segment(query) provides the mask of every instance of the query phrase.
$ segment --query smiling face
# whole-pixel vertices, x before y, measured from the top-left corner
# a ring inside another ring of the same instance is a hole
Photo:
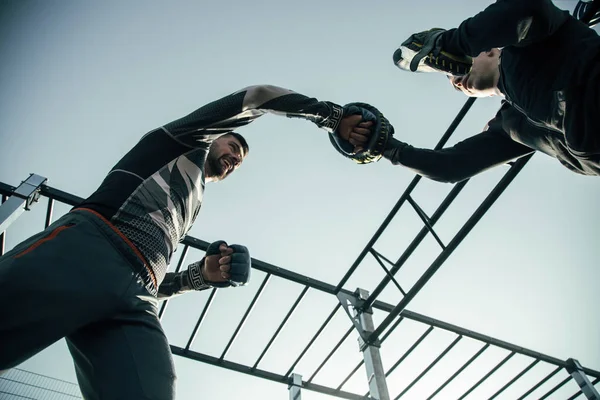
[[[228,134],[220,137],[212,143],[207,157],[206,166],[206,177],[213,181],[219,181],[224,179],[228,176],[241,165],[248,152],[248,147],[244,139],[238,134]]]
[[[451,83],[455,89],[461,91],[470,97],[485,97],[497,95],[501,95],[497,87],[499,76],[499,64],[500,50],[495,48],[492,50],[480,53],[477,57],[473,58],[473,64],[469,73],[463,76],[456,77],[456,76],[449,77]]]

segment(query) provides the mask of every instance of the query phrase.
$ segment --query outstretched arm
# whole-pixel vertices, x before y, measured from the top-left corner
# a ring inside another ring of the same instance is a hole
[[[218,137],[250,123],[267,112],[293,118],[300,118],[309,120],[330,133],[335,131],[340,125],[343,115],[342,107],[334,103],[317,100],[281,87],[266,85],[259,85],[245,88],[206,105],[186,116],[161,127],[178,142],[191,147],[195,147],[202,143],[210,143]]]
[[[525,46],[540,40],[552,34],[570,17],[568,12],[561,10],[554,5],[551,0],[498,0],[480,13],[462,22],[458,28],[446,31],[441,37],[440,47],[448,52],[455,54],[462,54],[475,57],[483,51],[509,46]]]
[[[383,155],[395,165],[401,165],[410,169],[418,174],[437,181],[455,183],[469,178],[488,169],[511,161],[533,152],[534,150],[512,140],[502,128],[501,112],[489,123],[486,131],[462,141],[451,147],[438,150],[433,150],[417,148],[395,139],[391,140]]]

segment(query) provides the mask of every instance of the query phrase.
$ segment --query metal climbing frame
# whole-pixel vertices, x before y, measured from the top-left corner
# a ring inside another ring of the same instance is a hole
[[[431,216],[427,216],[411,195],[422,177],[416,176],[340,282],[334,286],[253,258],[253,268],[265,274],[256,293],[248,305],[233,334],[219,357],[192,350],[192,346],[215,300],[217,289],[208,291],[204,307],[190,333],[185,346],[171,345],[172,353],[179,356],[288,385],[290,398],[299,400],[303,389],[347,399],[400,399],[412,390],[447,357],[468,354],[467,350],[460,350],[460,344],[468,339],[479,343],[479,348],[459,367],[450,372],[438,373],[446,379],[434,385],[428,384],[429,392],[427,400],[439,395],[448,398],[448,389],[487,353],[494,349],[506,351],[506,355],[482,376],[469,383],[462,382],[465,392],[451,396],[462,399],[476,392],[514,357],[518,355],[527,359],[529,363],[500,386],[494,389],[489,398],[495,398],[518,385],[522,390],[519,399],[535,396],[547,398],[560,389],[574,384],[571,400],[583,395],[588,399],[600,399],[597,388],[600,377],[600,372],[581,366],[577,360],[561,360],[407,310],[406,306],[424,286],[498,198],[532,156],[527,156],[515,162],[452,239],[445,244],[434,229],[436,223],[468,183],[464,181],[454,186]],[[229,360],[227,356],[268,284],[277,279],[283,279],[302,286],[300,293],[255,362],[248,365]],[[336,296],[338,302],[286,371],[270,371],[257,368],[310,290]],[[4,229],[24,211],[30,209],[42,196],[48,199],[45,228],[51,223],[55,202],[74,205],[83,199],[46,185],[44,178],[33,174],[17,187],[0,182],[0,191],[3,203],[0,207],[0,225]],[[400,209],[408,203],[423,222],[423,227],[395,262],[377,251],[374,246]],[[409,362],[411,355],[419,348],[426,347],[433,330],[447,332],[454,338],[435,359],[391,398],[386,378],[401,366]],[[297,366],[341,309],[351,321],[338,342],[330,351],[313,373],[305,380],[296,371]],[[353,332],[358,336],[362,359],[339,384],[332,386],[317,384],[313,380]],[[440,246],[441,252],[410,289],[404,290],[396,280],[395,275],[427,236],[431,235]],[[380,349],[391,334],[404,322],[411,321],[424,327],[422,333],[390,368],[384,369]],[[346,283],[368,256],[372,256],[387,274],[371,294],[360,288],[353,292],[345,288]],[[180,270],[190,249],[205,251],[209,243],[187,235],[182,242],[183,248],[175,270]],[[344,386],[364,365],[368,393],[357,393],[343,390]],[[376,299],[390,282],[394,283],[403,297],[397,304],[389,304]],[[442,147],[473,104],[474,99],[469,99],[435,148]],[[527,377],[546,368],[543,378],[527,383]],[[374,312],[385,314],[382,322],[376,326],[373,319]],[[164,301],[158,315],[164,318],[169,301]],[[0,238],[0,254],[4,253],[5,231]]]

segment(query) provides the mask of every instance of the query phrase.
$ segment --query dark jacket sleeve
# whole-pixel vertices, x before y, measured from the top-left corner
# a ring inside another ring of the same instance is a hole
[[[440,44],[443,50],[453,53],[464,54],[474,57],[483,51],[510,46],[516,46],[523,47],[543,39],[553,34],[568,18],[572,18],[569,13],[556,7],[551,0],[498,0],[474,16],[463,21],[458,28],[449,30],[442,35]]]
[[[257,85],[248,87],[205,105],[180,119],[170,122],[161,128],[175,140],[187,146],[192,147],[202,146],[202,143],[209,143],[221,136],[250,123],[259,117],[267,113],[308,120],[330,133],[334,132],[342,119],[343,110],[341,106],[331,102],[317,100],[281,87],[269,85]]]
[[[533,152],[531,148],[513,141],[502,128],[502,117],[500,112],[489,123],[486,131],[458,143],[452,147],[436,150],[417,148],[395,139],[390,140],[383,156],[395,165],[401,165],[410,169],[420,175],[436,181],[455,183],[469,178],[488,169],[511,161]]]

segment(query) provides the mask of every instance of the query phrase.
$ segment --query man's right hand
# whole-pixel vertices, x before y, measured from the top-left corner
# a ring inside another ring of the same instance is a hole
[[[357,153],[363,150],[371,135],[371,128],[374,122],[370,121],[362,122],[362,115],[351,115],[343,118],[341,121],[337,131],[340,138],[347,141],[354,146],[354,153]]]
[[[339,122],[334,132],[329,135],[329,139],[336,150],[345,157],[351,159],[359,164],[365,164],[378,161],[382,156],[389,138],[393,136],[394,128],[378,109],[367,103],[354,102],[347,104],[343,107],[343,117]]]

